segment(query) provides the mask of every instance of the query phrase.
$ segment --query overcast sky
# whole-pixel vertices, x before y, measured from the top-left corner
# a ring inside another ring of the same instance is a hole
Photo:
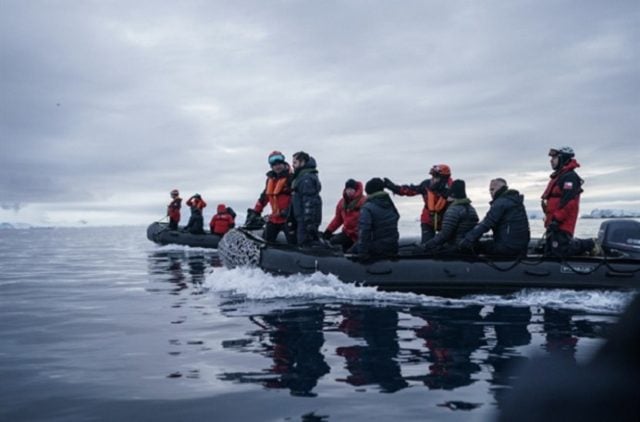
[[[489,180],[500,175],[525,195],[530,213],[539,210],[539,198],[550,175],[548,148],[569,145],[575,148],[585,182],[581,212],[597,208],[640,210],[640,189],[637,182],[640,165],[640,4],[637,0],[577,1],[316,1],[66,1],[0,0],[0,220],[40,225],[99,224],[145,224],[164,216],[170,189],[179,188],[184,198],[198,191],[209,204],[205,216],[207,220],[221,201],[244,213],[263,189],[269,151],[280,150],[289,158],[298,150],[308,151],[318,162],[325,206],[323,227],[329,221],[346,179],[386,176],[398,183],[420,183],[434,163],[450,164],[454,177],[466,180],[468,194],[481,213],[487,209]],[[415,221],[422,206],[420,198],[395,198],[404,219]]]

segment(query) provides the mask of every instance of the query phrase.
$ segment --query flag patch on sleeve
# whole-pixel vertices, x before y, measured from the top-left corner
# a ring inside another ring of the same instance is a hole
[[[564,183],[563,188],[565,190],[569,190],[573,189],[573,183],[569,181],[568,181]]]

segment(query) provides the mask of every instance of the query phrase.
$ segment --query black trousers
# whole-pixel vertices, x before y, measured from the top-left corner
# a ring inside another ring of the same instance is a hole
[[[582,255],[591,251],[595,247],[595,243],[593,239],[583,239],[575,238],[568,233],[562,231],[556,230],[554,231],[547,231],[546,237],[547,235],[545,254],[549,256],[564,257]]]
[[[276,242],[278,235],[281,231],[284,232],[287,243],[291,244],[295,244],[295,233],[291,233],[290,227],[287,223],[277,224],[271,222],[267,222],[264,229],[263,234],[263,238],[268,242]]]
[[[339,234],[332,236],[329,242],[332,245],[340,245],[342,248],[343,252],[345,252],[351,248],[354,244],[354,241],[348,236],[343,232],[339,233]]]

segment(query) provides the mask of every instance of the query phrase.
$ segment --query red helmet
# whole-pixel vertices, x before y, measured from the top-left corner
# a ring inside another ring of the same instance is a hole
[[[279,151],[274,151],[270,153],[268,157],[268,161],[269,165],[273,165],[286,162],[285,161],[285,156]]]
[[[436,165],[435,165],[430,169],[429,174],[436,176],[444,176],[448,177],[451,176],[451,171],[449,166],[445,164],[438,164]]]
[[[179,195],[179,191],[177,189],[173,189],[172,191],[171,189],[170,195],[174,196],[178,196]]]

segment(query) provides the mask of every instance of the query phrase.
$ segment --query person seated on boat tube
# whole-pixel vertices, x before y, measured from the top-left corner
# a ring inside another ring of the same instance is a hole
[[[364,185],[367,198],[361,209],[358,224],[358,239],[356,244],[351,248],[350,252],[359,255],[363,260],[376,259],[395,256],[398,252],[399,235],[398,226],[399,214],[389,194],[384,191],[385,183],[381,178],[372,178]]]
[[[446,199],[448,189],[454,180],[451,177],[451,170],[449,166],[445,164],[433,165],[429,172],[432,178],[423,180],[420,184],[416,185],[411,184],[401,185],[397,185],[387,178],[384,178],[385,186],[395,194],[402,196],[409,196],[422,195],[424,204],[421,216],[421,243],[425,243],[436,235],[434,234],[441,229],[443,215],[449,203]]]
[[[201,194],[196,193],[191,197],[187,200],[186,205],[190,207],[191,213],[188,223],[185,227],[184,230],[189,232],[193,234],[204,234],[203,223],[203,210],[207,205],[200,195]]]
[[[263,238],[268,242],[274,242],[280,232],[284,232],[288,240],[290,235],[287,229],[287,222],[289,215],[289,209],[291,201],[291,189],[290,184],[291,170],[289,165],[285,160],[285,156],[279,151],[272,151],[268,157],[268,163],[271,169],[266,174],[267,177],[264,189],[260,195],[253,209],[248,209],[247,222],[260,216],[267,204],[271,206],[271,211],[264,229]]]
[[[360,211],[366,200],[362,183],[353,179],[347,179],[342,195],[336,207],[335,215],[323,233],[323,238],[329,241],[331,245],[338,245],[342,246],[343,251],[346,251],[356,243],[358,236],[358,222]],[[341,225],[343,229],[338,235],[332,235]]]
[[[167,215],[169,219],[169,230],[177,230],[179,222],[181,217],[180,213],[182,198],[179,197],[179,192],[177,189],[173,189],[170,193],[172,199],[167,208]]]
[[[299,151],[293,155],[293,159],[292,163],[294,171],[291,183],[292,195],[291,212],[292,210],[292,222],[295,229],[295,243],[299,246],[310,246],[319,242],[319,238],[318,229],[322,219],[322,200],[320,196],[321,184],[318,175],[316,160],[307,153],[303,151]]]
[[[215,235],[222,236],[228,232],[231,228],[235,227],[235,218],[236,214],[231,208],[226,206],[226,205],[222,203],[217,205],[217,212],[212,218],[209,225],[211,233]]]
[[[530,239],[530,231],[528,218],[524,204],[524,197],[516,190],[509,189],[506,181],[502,177],[491,180],[489,189],[492,199],[490,203],[490,208],[484,218],[457,243],[460,250],[469,250],[490,255],[505,256],[522,256],[526,255]],[[493,238],[479,242],[480,237],[491,229],[493,233]]]
[[[573,148],[565,146],[557,149],[553,148],[549,151],[550,163],[553,171],[547,186],[541,198],[541,206],[545,216],[544,223],[546,230],[545,236],[546,242],[544,254],[561,257],[579,255],[589,252],[593,255],[601,255],[601,250],[598,244],[592,239],[579,239],[573,237],[579,212],[580,195],[583,191],[582,187],[583,181],[574,170],[581,165],[575,160]]]
[[[471,200],[466,195],[466,186],[464,180],[458,179],[451,184],[448,194],[447,200],[450,204],[443,215],[442,228],[434,237],[424,244],[425,251],[433,253],[442,253],[453,252],[457,250],[457,244],[464,236],[468,232],[475,227],[479,220],[476,210],[471,204]]]

